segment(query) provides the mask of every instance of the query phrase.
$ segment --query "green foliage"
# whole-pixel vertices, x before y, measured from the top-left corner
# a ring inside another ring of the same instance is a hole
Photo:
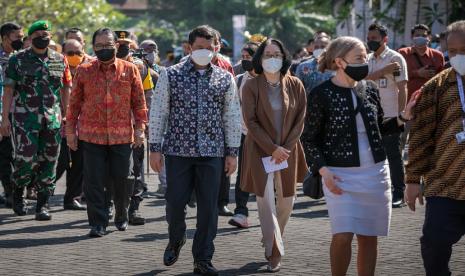
[[[465,20],[465,1],[461,0],[452,0],[452,7],[449,8],[451,12],[450,16],[449,17],[449,23],[451,23],[460,20]]]
[[[220,31],[223,37],[231,43],[233,38],[232,15],[247,15],[247,30],[251,33],[261,33],[267,36],[271,36],[281,39],[291,49],[296,49],[305,44],[315,30],[325,30],[334,33],[335,22],[331,15],[331,6],[330,1],[300,0],[283,1],[279,0],[200,0],[196,1],[186,0],[149,0],[150,9],[146,15],[141,18],[139,22],[133,25],[139,38],[155,38],[161,49],[165,50],[172,45],[179,45],[181,41],[187,39],[187,34],[193,27],[204,24],[208,24]]]
[[[114,10],[112,6],[107,4],[105,0],[80,1],[72,0],[18,0],[14,1],[8,0],[0,0],[0,22],[14,21],[23,26],[26,30],[30,24],[39,19],[44,19],[49,20],[52,24],[52,32],[58,36],[54,38],[60,42],[66,29],[73,27],[78,27],[88,34],[103,26],[120,27],[125,19],[124,15]]]

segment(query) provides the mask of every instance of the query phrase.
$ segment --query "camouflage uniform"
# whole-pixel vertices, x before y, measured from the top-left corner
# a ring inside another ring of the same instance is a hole
[[[53,194],[56,167],[59,154],[61,138],[60,131],[62,118],[60,104],[60,91],[63,86],[71,84],[71,77],[67,63],[62,55],[50,49],[42,59],[34,53],[30,47],[12,56],[9,60],[6,73],[5,85],[14,87],[14,106],[12,117],[14,156],[13,184],[19,188],[24,187],[33,182],[37,185],[38,192],[46,194]]]

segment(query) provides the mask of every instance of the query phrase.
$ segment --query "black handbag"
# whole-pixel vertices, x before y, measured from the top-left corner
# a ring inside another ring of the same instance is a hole
[[[313,174],[311,170],[309,170],[309,171],[305,177],[303,183],[303,194],[313,199],[320,199],[324,196],[322,184],[322,178],[320,174]]]

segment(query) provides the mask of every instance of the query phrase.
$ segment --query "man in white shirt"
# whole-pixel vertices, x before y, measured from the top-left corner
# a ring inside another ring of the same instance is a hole
[[[369,73],[367,79],[375,81],[378,86],[385,118],[397,117],[400,111],[404,109],[406,103],[408,74],[406,62],[402,55],[391,49],[387,45],[388,39],[386,27],[375,23],[369,26],[367,38],[367,44],[372,53],[368,55]],[[403,195],[405,187],[404,180],[404,170],[401,156],[400,143],[400,134],[384,135],[383,140],[389,163],[391,179],[393,188],[393,198],[392,203],[393,207],[403,207]]]

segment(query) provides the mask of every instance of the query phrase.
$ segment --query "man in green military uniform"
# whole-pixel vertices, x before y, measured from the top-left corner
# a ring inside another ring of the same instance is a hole
[[[32,40],[32,47],[17,53],[10,58],[5,73],[2,118],[0,132],[1,136],[9,136],[12,128],[12,139],[14,146],[14,168],[12,179],[14,187],[13,198],[13,210],[18,215],[25,215],[27,211],[23,197],[23,188],[32,183],[37,184],[38,195],[35,220],[50,220],[51,216],[46,207],[49,197],[53,194],[56,165],[59,154],[61,122],[65,114],[71,85],[71,75],[65,58],[60,54],[47,48],[51,40],[50,25],[47,21],[41,20],[30,25],[28,33]],[[14,103],[11,124],[8,116],[13,99]]]

